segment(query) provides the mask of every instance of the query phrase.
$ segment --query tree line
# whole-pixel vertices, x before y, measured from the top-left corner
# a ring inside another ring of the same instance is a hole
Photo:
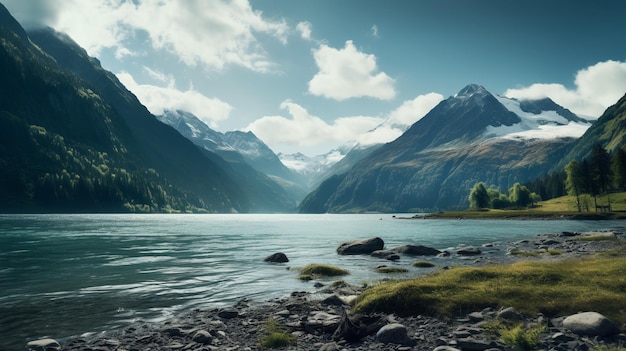
[[[593,208],[597,210],[610,210],[610,192],[626,189],[626,153],[625,149],[619,149],[611,155],[605,148],[598,144],[593,147],[589,157],[580,161],[572,160],[565,167],[563,171],[558,171],[524,184],[516,183],[509,190],[508,194],[502,193],[495,187],[489,187],[483,182],[476,183],[470,191],[469,197],[470,207],[476,209],[489,208],[498,209],[531,207],[543,199],[549,199],[567,195],[575,197],[578,212],[589,211]],[[597,197],[603,195],[607,195],[608,206],[598,206]]]

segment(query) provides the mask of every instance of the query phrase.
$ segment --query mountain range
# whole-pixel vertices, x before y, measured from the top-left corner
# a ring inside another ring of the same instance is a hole
[[[395,140],[383,145],[341,147],[316,157],[276,154],[251,132],[234,131],[223,133],[214,131],[194,115],[184,111],[167,111],[155,117],[109,72],[66,35],[48,28],[26,32],[0,3],[0,182],[0,212],[294,212],[299,203],[299,212],[403,212],[466,208],[469,189],[479,180],[505,191],[514,183],[528,181],[562,169],[569,160],[587,158],[593,145],[600,144],[612,152],[624,146],[626,141],[626,96],[610,108],[593,124],[550,100],[519,101],[493,94],[480,85],[470,84],[454,95],[442,101]]]
[[[346,173],[330,178],[305,198],[300,207],[301,212],[393,212],[426,211],[467,207],[467,196],[471,187],[477,182],[482,181],[505,191],[516,182],[522,182],[542,176],[563,159],[576,141],[576,137],[561,137],[569,131],[589,129],[590,123],[547,99],[536,101],[519,101],[493,95],[482,86],[470,84],[456,94],[440,103],[396,140],[382,146],[361,160]]]

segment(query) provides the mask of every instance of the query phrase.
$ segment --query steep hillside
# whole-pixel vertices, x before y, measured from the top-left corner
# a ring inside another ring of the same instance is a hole
[[[232,171],[218,155],[205,153],[170,127],[156,120],[115,77],[66,36],[51,30],[43,30],[27,34],[4,7],[0,5],[0,142],[0,212],[32,212],[171,211],[249,212],[255,210],[255,203],[236,181]]]
[[[198,146],[211,153],[215,153],[224,159],[236,174],[236,178],[244,191],[255,200],[256,207],[272,212],[294,212],[297,204],[306,194],[304,188],[298,186],[294,176],[280,161],[276,155],[260,140],[252,133],[235,132],[221,133],[210,128],[193,114],[183,111],[165,111],[163,115],[156,116],[159,120],[175,128],[178,132]]]
[[[536,129],[545,127],[569,129],[575,124],[584,129],[589,126],[585,121],[564,116],[554,109],[516,114],[514,110],[520,108],[521,102],[494,96],[481,86],[469,85],[453,96],[443,101],[396,140],[381,147],[359,162],[345,174],[330,179],[303,200],[300,208],[301,212],[359,212],[370,211],[397,212],[460,208],[466,207],[469,190],[476,182],[482,181],[505,190],[516,182],[522,182],[545,174],[551,166],[563,157],[572,143],[574,138],[531,137]],[[567,116],[570,112],[560,108],[561,112]]]
[[[573,146],[571,150],[562,161],[557,163],[554,170],[562,170],[567,162],[573,159],[580,160],[589,157],[594,145],[599,144],[603,146],[607,151],[612,152],[620,148],[626,147],[626,94],[614,105],[608,108],[602,115]]]

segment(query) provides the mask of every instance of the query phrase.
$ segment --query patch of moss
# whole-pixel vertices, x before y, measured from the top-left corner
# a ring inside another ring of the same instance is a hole
[[[328,277],[331,277],[347,275],[350,273],[347,270],[334,266],[322,264],[312,264],[305,267],[300,271],[300,275],[297,277],[301,280],[310,280]]]
[[[426,268],[430,268],[436,266],[432,263],[427,261],[417,261],[412,264],[413,267]]]
[[[489,307],[496,308],[510,305],[525,315],[535,315],[539,313],[552,317],[573,314],[579,311],[596,311],[603,314],[618,324],[626,323],[626,308],[623,303],[626,298],[626,257],[594,257],[585,259],[569,260],[558,262],[536,262],[526,261],[505,265],[497,265],[482,267],[456,267],[413,279],[389,282],[369,288],[356,299],[354,308],[355,312],[375,312],[394,313],[405,316],[423,314],[438,316],[457,316]]]

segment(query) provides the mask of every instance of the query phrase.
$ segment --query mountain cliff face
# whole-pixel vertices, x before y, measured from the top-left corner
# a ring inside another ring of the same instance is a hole
[[[259,210],[256,199],[246,194],[233,171],[224,160],[214,154],[203,151],[170,127],[156,120],[121,83],[68,37],[49,29],[26,33],[4,7],[0,6],[0,138],[0,212],[15,212],[192,211],[227,212],[247,212]]]
[[[587,131],[581,138],[576,141],[571,150],[564,159],[556,164],[555,170],[562,169],[568,161],[573,159],[580,160],[589,157],[594,145],[599,144],[603,146],[607,151],[611,153],[621,148],[626,147],[626,94],[614,105],[608,108],[602,115]]]
[[[550,111],[540,110],[541,104],[526,103],[530,112],[518,114],[512,111],[520,108],[521,102],[494,96],[481,86],[469,84],[456,95],[443,101],[396,140],[381,147],[359,162],[345,174],[330,178],[302,201],[300,212],[363,212],[367,211],[398,212],[460,208],[465,208],[470,188],[477,182],[482,181],[505,190],[516,182],[522,182],[542,175],[567,152],[574,138],[543,138],[529,137],[529,133],[539,126],[571,127],[571,123],[587,128],[588,124],[561,107],[558,112],[552,105]]]

